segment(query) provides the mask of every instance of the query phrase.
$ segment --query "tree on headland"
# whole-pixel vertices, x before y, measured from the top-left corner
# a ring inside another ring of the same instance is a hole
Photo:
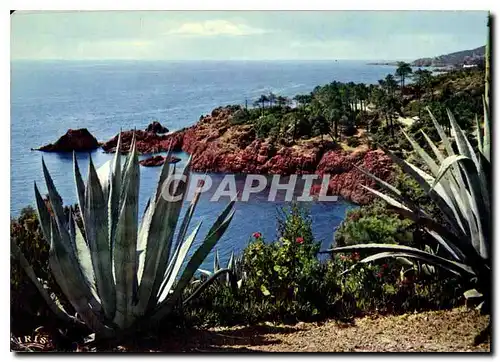
[[[271,91],[267,97],[268,103],[269,101],[269,106],[272,107],[275,102],[276,104],[276,99],[277,99],[276,95],[272,92]]]
[[[395,73],[400,79],[401,85],[401,91],[403,94],[405,84],[405,80],[409,74],[410,75],[412,73],[412,69],[409,63],[403,62],[398,62],[397,65],[398,66]]]
[[[418,98],[419,102],[421,102],[423,93],[424,95],[430,87],[431,78],[432,76],[432,72],[428,70],[419,68],[414,72],[412,77],[414,81],[414,88]],[[421,113],[421,107],[419,104],[419,117],[420,119]]]
[[[277,96],[276,98],[276,102],[279,107],[284,107],[288,105],[289,105],[290,101],[289,98],[282,96]]]
[[[266,102],[270,101],[269,100],[267,96],[263,94],[256,100],[257,101],[253,104],[257,104],[260,105],[263,110],[265,107]]]

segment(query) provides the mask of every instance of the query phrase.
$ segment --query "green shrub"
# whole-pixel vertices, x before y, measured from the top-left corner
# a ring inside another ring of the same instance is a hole
[[[235,111],[233,115],[232,114],[231,122],[233,125],[246,124],[250,122],[251,120],[251,116],[250,112],[246,109],[242,108]]]
[[[383,202],[376,200],[372,204],[349,211],[346,218],[335,233],[335,239],[337,246],[341,246],[365,243],[389,243],[410,242],[412,235],[410,227],[413,223],[406,219],[401,218],[398,214],[388,211]]]
[[[38,291],[24,271],[19,265],[16,259],[11,258],[10,269],[10,287],[11,295],[10,299],[11,315],[11,324],[12,332],[17,335],[21,335],[25,333],[30,333],[33,329],[54,319],[52,313]],[[22,209],[18,218],[11,219],[10,228],[10,237],[14,239],[26,258],[30,263],[38,276],[51,293],[56,293],[60,301],[64,303],[66,308],[70,307],[64,298],[60,289],[55,282],[49,270],[48,260],[49,244],[43,236],[36,213],[32,207],[29,206]]]

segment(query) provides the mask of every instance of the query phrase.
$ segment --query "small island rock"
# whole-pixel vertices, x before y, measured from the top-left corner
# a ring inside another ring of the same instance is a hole
[[[155,156],[153,156],[149,158],[139,161],[139,164],[146,167],[152,167],[159,166],[163,165],[166,161],[167,157],[159,155]],[[171,155],[168,159],[169,164],[170,163],[176,163],[180,161],[182,159],[172,156]]]
[[[146,132],[159,133],[167,133],[169,132],[168,128],[167,128],[162,125],[157,121],[153,121],[155,122],[150,123],[146,129]]]

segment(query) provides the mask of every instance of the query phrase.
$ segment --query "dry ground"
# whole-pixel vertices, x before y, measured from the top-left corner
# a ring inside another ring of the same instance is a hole
[[[366,317],[355,320],[353,324],[344,324],[334,321],[328,321],[324,323],[300,323],[294,326],[289,326],[266,324],[258,326],[225,328],[189,331],[169,337],[165,336],[159,346],[140,350],[163,352],[425,352],[490,352],[490,341],[477,346],[472,345],[474,338],[488,323],[489,316],[481,316],[476,311],[460,308],[447,311],[435,311],[416,314],[407,314],[399,316],[390,316]],[[125,352],[129,348],[122,348]]]

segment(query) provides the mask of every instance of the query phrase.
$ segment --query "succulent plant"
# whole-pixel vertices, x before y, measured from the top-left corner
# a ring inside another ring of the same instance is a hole
[[[352,246],[334,248],[327,251],[331,253],[359,251],[363,250],[375,253],[359,262],[364,263],[387,257],[400,257],[409,258],[442,268],[469,281],[474,288],[464,293],[466,298],[483,298],[482,310],[489,313],[491,293],[491,198],[492,191],[491,178],[491,123],[489,100],[490,53],[488,36],[486,51],[486,65],[484,107],[484,123],[482,127],[476,116],[476,133],[478,150],[476,154],[465,133],[458,125],[452,113],[447,110],[458,153],[454,149],[450,140],[429,109],[431,118],[444,146],[444,152],[422,131],[424,137],[429,145],[434,157],[430,155],[411,137],[402,131],[420,158],[430,171],[428,173],[407,161],[400,159],[391,150],[385,150],[389,157],[407,173],[414,178],[441,210],[447,225],[439,224],[395,187],[365,171],[360,170],[375,181],[381,188],[387,190],[386,194],[368,187],[362,186],[387,202],[394,210],[418,223],[434,238],[442,250],[446,251],[447,257],[440,256],[431,252],[402,245],[378,244],[360,244]]]
[[[233,250],[228,260],[227,264],[225,268],[221,268],[220,263],[220,258],[217,249],[214,256],[213,271],[209,271],[204,269],[198,269],[199,272],[206,277],[210,278],[216,275],[223,276],[221,275],[225,274],[225,281],[226,285],[231,286],[233,282],[231,278],[236,278],[236,283],[238,290],[241,286],[245,277],[245,274],[242,268],[242,256],[236,257]],[[219,280],[222,277],[218,277]]]
[[[230,202],[219,216],[186,264],[187,256],[200,229],[200,222],[186,239],[187,230],[199,198],[199,187],[186,211],[175,240],[174,236],[189,181],[190,159],[181,174],[184,179],[172,182],[175,168],[166,163],[162,167],[156,191],[148,202],[139,226],[138,200],[140,176],[135,136],[122,168],[120,154],[116,152],[113,161],[96,171],[90,157],[88,179],[85,185],[74,155],[74,170],[78,202],[81,213],[82,226],[75,222],[75,211],[71,210],[67,218],[64,213],[62,202],[43,159],[42,165],[50,202],[50,212],[35,183],[35,195],[39,219],[44,236],[50,242],[49,265],[56,281],[76,312],[76,316],[71,316],[54,297],[49,296],[15,243],[11,241],[12,251],[53,311],[61,318],[84,324],[99,336],[110,337],[140,327],[155,324],[167,316],[178,301],[195,272],[227,229],[234,214],[234,201]],[[163,194],[167,189],[170,193],[170,199]]]

